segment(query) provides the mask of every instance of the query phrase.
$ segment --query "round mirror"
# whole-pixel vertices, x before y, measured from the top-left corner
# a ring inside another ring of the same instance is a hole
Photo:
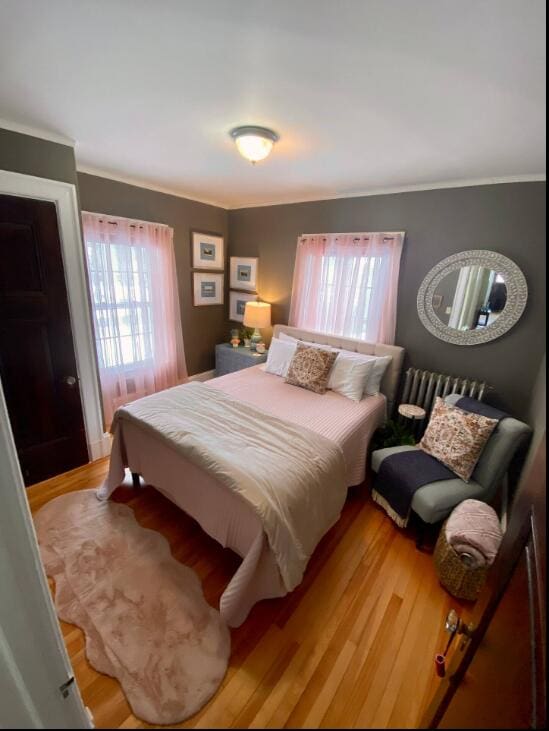
[[[418,312],[423,323],[432,334],[447,342],[458,344],[472,345],[493,340],[507,331],[517,322],[525,307],[527,296],[527,286],[524,276],[518,267],[508,258],[491,251],[477,250],[462,252],[442,261],[427,274],[418,294]]]

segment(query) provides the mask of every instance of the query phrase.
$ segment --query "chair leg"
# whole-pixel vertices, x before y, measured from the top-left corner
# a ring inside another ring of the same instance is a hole
[[[421,551],[430,553],[434,550],[439,531],[443,522],[431,523],[425,523],[418,515],[414,514],[416,531],[416,548]]]
[[[425,537],[426,533],[426,523],[422,519],[417,516],[416,523],[416,547],[418,550],[422,550],[424,546]]]
[[[134,488],[137,489],[140,487],[140,477],[139,473],[132,472],[131,474],[132,478],[132,483]]]

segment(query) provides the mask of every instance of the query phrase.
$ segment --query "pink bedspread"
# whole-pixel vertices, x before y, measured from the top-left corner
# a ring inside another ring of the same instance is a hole
[[[141,475],[143,479],[198,521],[202,528],[222,545],[234,551],[244,559],[220,598],[220,612],[229,626],[238,626],[244,622],[254,604],[263,599],[284,596],[286,592],[274,557],[270,549],[260,521],[251,507],[238,495],[187,460],[169,446],[133,424],[120,422],[114,435],[108,477],[98,492],[100,499],[106,499],[123,480],[126,467]],[[358,484],[364,480],[367,446],[373,432],[385,417],[385,397],[381,395],[369,397],[358,403],[332,392],[320,395],[286,384],[282,378],[265,373],[261,365],[209,381],[208,385],[282,418],[313,430],[339,444],[345,456],[348,485]]]

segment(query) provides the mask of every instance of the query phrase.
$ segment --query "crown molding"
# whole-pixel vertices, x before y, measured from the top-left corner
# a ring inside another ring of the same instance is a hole
[[[442,189],[446,189],[526,182],[546,182],[546,173],[532,174],[486,178],[470,179],[402,186],[387,187],[370,189],[354,192],[348,192],[320,197],[316,196],[312,197],[281,199],[269,202],[253,203],[232,206],[228,206],[228,210],[234,210],[303,203],[384,195]]]
[[[82,165],[77,165],[77,171],[130,185],[231,211],[249,208],[256,208],[343,199],[433,190],[526,182],[546,182],[546,177],[545,173],[461,180],[369,189],[356,192],[345,192],[338,194],[321,197],[316,196],[281,199],[266,202],[232,205],[208,199],[197,198],[191,194],[186,194],[178,189],[160,186],[131,176],[124,176],[112,173],[103,169]]]
[[[64,135],[28,125],[15,122],[0,117],[0,129],[3,129],[23,134],[56,143],[65,145],[74,148],[76,143],[72,138]]]
[[[117,182],[169,195],[191,201],[227,210],[228,206],[226,204],[211,200],[198,198],[191,194],[187,194],[176,189],[161,186],[130,176],[125,176],[112,173],[103,169],[90,166],[77,164],[77,172],[87,174]]]

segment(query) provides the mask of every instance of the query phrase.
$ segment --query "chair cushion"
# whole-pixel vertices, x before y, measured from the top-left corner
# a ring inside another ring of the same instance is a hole
[[[374,472],[378,473],[382,461],[387,457],[391,455],[406,451],[415,450],[418,448],[410,445],[404,445],[402,446],[390,447],[377,450],[372,453],[371,461],[371,465]]]
[[[458,478],[439,482],[428,483],[417,490],[411,504],[411,508],[425,523],[436,523],[443,520],[449,515],[453,508],[464,500],[472,498],[486,502],[488,498],[488,491],[481,485],[472,480],[467,483]]]
[[[467,483],[457,477],[453,479],[428,483],[417,490],[411,504],[411,508],[425,523],[436,523],[446,518],[454,507],[462,501],[469,498],[473,498],[486,501],[489,491],[473,479]],[[384,459],[393,454],[417,449],[417,447],[408,445],[375,450],[372,455],[372,469],[377,473]]]

